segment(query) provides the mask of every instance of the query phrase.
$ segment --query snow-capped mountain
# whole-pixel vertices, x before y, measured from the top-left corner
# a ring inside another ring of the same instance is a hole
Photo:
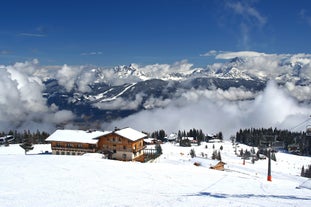
[[[85,75],[83,70],[75,79],[75,83],[71,90],[59,81],[61,79],[49,79],[44,82],[46,87],[44,94],[48,101],[48,105],[55,104],[60,109],[65,109],[73,111],[79,118],[88,117],[107,121],[130,115],[139,111],[162,107],[166,107],[172,100],[181,98],[186,94],[195,91],[212,91],[219,90],[226,91],[233,88],[244,93],[255,94],[263,90],[267,82],[272,79],[280,85],[284,85],[290,83],[294,85],[306,86],[310,86],[310,79],[306,72],[309,62],[295,59],[288,59],[277,62],[268,63],[265,65],[256,65],[250,60],[246,58],[237,57],[226,63],[220,64],[209,65],[205,68],[193,68],[193,65],[186,62],[173,65],[161,65],[157,64],[142,67],[138,65],[134,64],[127,66],[118,66],[110,69],[104,68],[86,69],[84,70],[91,74]],[[94,78],[84,86],[83,92],[80,85],[84,76]],[[251,99],[255,96],[249,95],[247,96],[239,96],[239,99]],[[297,98],[301,101],[310,101],[303,98]],[[267,69],[267,64],[271,66]]]

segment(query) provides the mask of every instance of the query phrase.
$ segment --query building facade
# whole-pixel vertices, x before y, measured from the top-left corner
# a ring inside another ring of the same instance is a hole
[[[93,153],[98,152],[104,154],[108,159],[112,159],[126,161],[137,161],[144,162],[144,156],[143,152],[144,146],[143,140],[147,135],[131,128],[125,128],[123,129],[117,129],[113,131],[97,131],[69,130],[57,130],[45,140],[51,143],[52,153],[56,155],[81,155],[87,153]]]
[[[99,151],[106,155],[109,159],[113,159],[127,161],[144,161],[144,153],[143,155],[144,144],[143,140],[147,135],[130,128],[126,128],[122,129],[118,129],[106,135],[102,136],[98,138],[98,147]]]
[[[98,144],[97,146],[98,140],[95,139],[97,138],[104,135],[108,133],[108,132],[95,131],[87,130],[89,131],[79,130],[57,130],[45,140],[51,143],[52,153],[52,154],[59,155],[81,155],[87,153],[93,153],[97,151],[97,150]]]

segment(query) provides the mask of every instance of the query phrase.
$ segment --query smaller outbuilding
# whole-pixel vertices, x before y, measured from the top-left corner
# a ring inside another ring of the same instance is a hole
[[[211,166],[210,169],[219,170],[224,171],[225,167],[224,169],[224,165],[227,164],[221,161],[218,161],[217,164]]]
[[[226,163],[218,160],[207,159],[198,157],[193,158],[192,160],[194,163],[194,165],[199,166],[205,167],[216,170],[224,171],[225,169],[225,167],[224,167]]]

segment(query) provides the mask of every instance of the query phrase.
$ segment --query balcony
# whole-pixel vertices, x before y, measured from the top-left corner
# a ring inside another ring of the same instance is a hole
[[[135,153],[145,149],[146,147],[147,146],[143,146],[138,148],[133,148],[132,152]]]
[[[94,148],[82,148],[66,147],[52,147],[52,150],[59,151],[63,151],[78,152],[89,153],[93,153],[97,150]]]

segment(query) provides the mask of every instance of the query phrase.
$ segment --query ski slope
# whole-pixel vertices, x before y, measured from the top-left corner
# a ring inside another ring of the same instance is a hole
[[[299,176],[302,164],[311,164],[311,157],[301,157],[280,153],[276,154],[277,162],[272,162],[272,182],[266,181],[267,173],[267,160],[261,160],[252,165],[247,159],[245,166],[240,158],[235,156],[231,143],[204,143],[200,146],[193,146],[198,157],[202,152],[210,158],[213,150],[212,144],[217,150],[222,144],[223,148],[221,152],[223,160],[226,164],[226,171],[218,171],[209,169],[209,159],[196,158],[192,159],[189,155],[190,149],[168,143],[162,145],[163,155],[150,163],[125,162],[102,159],[100,154],[89,154],[82,156],[61,156],[37,154],[52,150],[49,145],[36,145],[34,150],[25,155],[23,150],[17,145],[11,145],[7,147],[0,147],[0,206],[6,207],[25,206],[65,207],[70,206],[89,206],[93,207],[112,206],[145,206],[149,207],[162,206],[242,206],[311,206],[311,190],[306,188],[297,188],[300,184],[309,180]],[[202,166],[197,167],[192,164],[196,161],[202,162]]]

